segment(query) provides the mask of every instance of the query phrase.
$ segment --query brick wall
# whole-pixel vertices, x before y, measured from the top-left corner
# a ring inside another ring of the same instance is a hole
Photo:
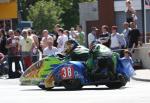
[[[99,14],[98,12],[99,18],[99,20],[93,21],[88,21],[86,22],[87,26],[87,33],[91,32],[90,31],[90,28],[93,26],[95,26],[100,29],[101,26],[105,24],[108,24],[106,25],[111,26],[115,24],[115,20],[114,5],[114,0],[98,0],[98,8]]]

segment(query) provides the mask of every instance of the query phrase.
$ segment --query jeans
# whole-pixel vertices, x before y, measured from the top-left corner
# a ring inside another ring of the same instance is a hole
[[[21,73],[21,68],[19,62],[21,58],[20,56],[14,56],[10,55],[12,56],[8,55],[8,62],[9,68],[8,72],[9,78],[16,78],[20,77]],[[13,69],[12,66],[13,61],[15,64],[15,66]],[[14,71],[12,70],[14,69]]]

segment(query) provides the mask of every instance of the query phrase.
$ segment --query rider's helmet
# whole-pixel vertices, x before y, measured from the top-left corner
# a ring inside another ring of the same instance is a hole
[[[66,54],[70,54],[78,45],[79,47],[79,43],[76,41],[72,39],[68,40],[65,44],[65,48],[64,53]]]

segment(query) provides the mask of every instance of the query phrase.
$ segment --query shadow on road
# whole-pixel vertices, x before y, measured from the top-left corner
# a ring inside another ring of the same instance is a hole
[[[80,90],[67,90],[64,88],[56,88],[49,90],[43,90],[39,88],[40,89],[26,89],[21,91],[54,91],[59,92],[64,91],[62,92],[67,91],[87,91],[92,90],[90,91],[95,90],[103,91],[106,90],[120,90],[128,88],[129,87],[123,87],[119,89],[112,89],[105,87],[107,88],[83,88]]]

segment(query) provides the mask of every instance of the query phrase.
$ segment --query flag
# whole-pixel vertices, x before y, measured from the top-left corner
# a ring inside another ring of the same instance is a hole
[[[150,0],[145,0],[145,6],[146,8],[150,8]]]

